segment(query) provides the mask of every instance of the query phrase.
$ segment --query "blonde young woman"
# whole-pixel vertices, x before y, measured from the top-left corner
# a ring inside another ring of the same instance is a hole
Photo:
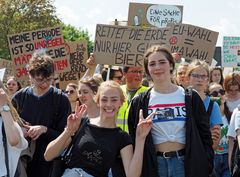
[[[21,151],[27,148],[27,142],[23,136],[23,133],[20,127],[17,122],[21,122],[19,117],[16,111],[12,105],[9,98],[4,89],[2,82],[0,80],[0,176],[7,176],[7,167],[5,163],[5,157],[3,141],[2,142],[3,137],[2,130],[4,124],[5,135],[6,134],[7,143],[9,171],[9,177],[14,177],[15,172],[17,167],[17,163],[20,156]]]
[[[220,134],[222,122],[221,114],[219,106],[216,102],[213,102],[212,108],[210,112],[209,109],[208,109],[211,103],[210,97],[207,95],[206,91],[209,81],[209,68],[208,64],[204,61],[200,60],[195,60],[190,63],[190,64],[188,68],[187,75],[187,79],[189,83],[189,85],[193,87],[198,93],[202,100],[203,100],[205,108],[209,115],[210,121],[210,127],[212,136],[213,144],[213,148],[216,149],[219,143],[220,139]]]
[[[136,141],[136,147],[134,153],[130,136],[116,125],[116,119],[118,111],[124,100],[123,92],[118,84],[113,81],[107,81],[102,83],[96,96],[96,100],[99,105],[100,110],[100,114],[96,121],[92,123],[88,123],[84,126],[82,126],[81,136],[77,139],[76,144],[72,150],[72,157],[62,177],[80,177],[78,176],[90,177],[96,176],[103,177],[107,177],[110,168],[119,154],[121,155],[125,172],[127,177],[139,177],[141,170],[143,158],[143,150],[145,139],[151,128],[152,123],[151,119],[154,114],[150,114],[144,121],[141,111],[139,121],[137,126]],[[66,148],[70,142],[72,134],[74,134],[79,127],[82,117],[87,108],[85,105],[75,107],[76,109],[75,114],[71,114],[68,118],[67,125],[63,133],[56,139],[49,144],[44,155],[46,160],[51,160],[60,154],[64,148]]]

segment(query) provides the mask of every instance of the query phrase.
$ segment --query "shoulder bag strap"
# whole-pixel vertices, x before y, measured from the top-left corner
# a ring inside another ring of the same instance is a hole
[[[211,115],[214,102],[211,100],[210,99],[209,105],[207,111],[208,116],[209,114],[209,119]]]
[[[75,143],[77,140],[82,131],[86,124],[87,124],[88,120],[87,118],[83,118],[81,122],[80,126],[78,130],[73,138],[73,139],[66,150],[64,152],[62,156],[62,159],[65,160],[66,164],[67,163],[70,161],[71,157],[71,151],[73,148],[75,144]]]
[[[9,174],[9,160],[8,155],[7,140],[6,135],[3,122],[2,123],[2,139],[4,148],[5,160],[6,167],[7,171],[7,177],[11,176]]]

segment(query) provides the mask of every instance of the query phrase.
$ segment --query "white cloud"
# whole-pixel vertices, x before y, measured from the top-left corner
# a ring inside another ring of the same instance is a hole
[[[68,24],[77,25],[79,20],[79,18],[77,14],[72,11],[73,10],[66,6],[60,6],[59,8],[58,6],[58,11],[60,18],[62,18],[63,21]]]
[[[102,13],[102,11],[100,9],[96,8],[92,9],[89,13],[89,14],[86,15],[87,17],[91,19],[96,17],[97,16],[101,15]]]
[[[211,26],[210,29],[211,29],[215,31],[219,32],[218,43],[218,45],[222,45],[223,36],[239,36],[238,24],[235,23],[233,18],[232,20],[226,18],[222,18],[217,24]]]

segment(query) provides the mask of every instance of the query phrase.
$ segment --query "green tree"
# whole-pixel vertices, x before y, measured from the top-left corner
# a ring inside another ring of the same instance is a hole
[[[66,25],[62,23],[62,30],[63,36],[65,41],[75,41],[84,39],[88,41],[88,54],[92,52],[93,50],[93,42],[90,40],[90,36],[87,30],[84,30],[80,28],[80,29],[75,28],[75,27],[70,25]]]
[[[88,52],[93,52],[93,43],[90,38],[88,31],[82,29],[78,29],[70,25],[66,25],[57,17],[56,13],[56,9],[53,4],[53,0],[0,0],[0,58],[10,59],[11,57],[9,51],[8,44],[7,35],[10,34],[20,33],[26,31],[30,31],[48,27],[51,27],[61,25],[64,38],[67,41],[74,41],[84,39],[88,41]]]
[[[57,17],[56,13],[56,9],[53,5],[53,0],[0,0],[0,58],[10,59],[10,55],[8,47],[7,35],[10,34],[18,33],[26,31],[36,30],[37,29],[55,26],[60,24],[61,20]]]

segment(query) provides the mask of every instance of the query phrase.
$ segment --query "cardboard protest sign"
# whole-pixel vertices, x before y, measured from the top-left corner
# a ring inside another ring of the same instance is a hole
[[[106,25],[102,25],[98,24],[96,28],[94,51],[96,63],[100,64],[104,64],[120,66],[143,66],[143,57],[145,50],[154,44],[167,44],[167,35],[170,29],[166,28],[158,28],[150,29],[152,28],[131,27]]]
[[[40,29],[38,30],[25,32],[17,34],[8,35],[8,40],[10,52],[12,59],[12,61],[16,71],[16,77],[22,80],[27,79],[27,73],[26,66],[35,51],[41,49],[45,49],[47,54],[51,56],[54,60],[54,64],[55,72],[58,73],[64,72],[70,70],[69,57],[66,51],[60,27],[54,27],[50,28]]]
[[[128,25],[132,26],[151,27],[155,27],[162,28],[166,27],[168,23],[180,23],[182,22],[183,10],[183,6],[175,5],[168,5],[152,4],[134,3],[130,3],[129,5],[128,20]]]
[[[66,45],[68,49],[70,52],[70,56],[69,60],[71,68],[71,71],[66,72],[62,73],[59,73],[60,87],[61,89],[65,89],[66,85],[71,82],[74,83],[78,84],[78,82],[84,74],[85,73],[87,69],[86,65],[86,61],[88,57],[87,42],[86,40],[81,40],[83,41],[66,42]]]
[[[5,74],[3,80],[3,81],[7,81],[7,77],[9,76],[13,76],[14,74],[13,66],[12,65],[12,61],[3,59],[0,58],[0,68],[5,68],[6,70],[5,69]]]
[[[224,36],[223,39],[223,43],[222,62],[222,66],[225,67],[233,67],[240,66],[240,37],[234,37]]]
[[[200,59],[205,60],[210,64],[213,57],[217,40],[218,36],[218,32],[212,31],[205,28],[200,27],[187,24],[172,24],[168,38],[169,40],[169,44],[171,45],[170,49],[171,53],[177,52],[181,53],[184,58],[192,60],[193,59]]]

